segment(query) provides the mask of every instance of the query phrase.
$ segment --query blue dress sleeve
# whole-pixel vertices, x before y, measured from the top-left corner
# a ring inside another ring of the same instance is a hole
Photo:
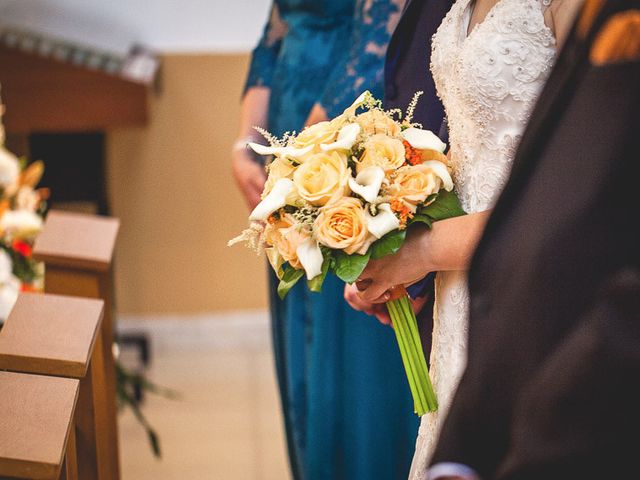
[[[365,90],[370,90],[375,97],[381,99],[383,94],[384,68],[386,50],[392,33],[400,17],[403,2],[399,0],[357,0],[355,7],[349,52],[336,66],[332,71],[326,88],[321,97],[319,102],[327,112],[329,119],[340,114],[347,107]]]
[[[248,89],[255,86],[270,87],[275,67],[282,42],[287,30],[287,26],[280,16],[278,6],[273,2],[271,9],[269,19],[266,24],[259,42],[252,52],[252,56],[248,73],[244,89],[244,93]]]

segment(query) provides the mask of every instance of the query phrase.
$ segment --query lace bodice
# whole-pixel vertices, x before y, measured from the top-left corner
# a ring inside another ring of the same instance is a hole
[[[490,11],[484,20],[467,33],[472,11],[472,0],[457,0],[432,39],[431,71],[448,119],[451,165],[458,195],[466,212],[473,213],[492,208],[508,177],[515,151],[534,104],[549,72],[555,56],[555,41],[553,33],[544,23],[544,11],[549,0],[500,0]],[[441,421],[445,417],[466,362],[469,297],[466,286],[466,272],[438,272],[436,282],[436,296],[431,364],[431,375],[439,402],[439,412],[423,416],[410,478],[416,480],[425,478],[427,466],[438,437]]]
[[[449,128],[453,172],[464,209],[470,213],[491,208],[508,175],[510,164],[534,103],[545,81],[555,56],[555,41],[552,31],[545,25],[543,14],[544,0],[502,0],[497,3],[482,22],[476,25],[467,37],[467,32],[472,10],[472,0],[457,0],[434,36],[431,69],[439,95],[445,107]]]

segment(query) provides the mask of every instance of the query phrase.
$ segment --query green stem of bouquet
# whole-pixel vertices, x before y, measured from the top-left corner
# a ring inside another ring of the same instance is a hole
[[[386,303],[393,324],[401,355],[414,401],[415,411],[417,415],[421,416],[428,412],[436,411],[438,407],[437,399],[430,380],[428,369],[417,327],[417,321],[408,297],[405,295],[400,298]]]

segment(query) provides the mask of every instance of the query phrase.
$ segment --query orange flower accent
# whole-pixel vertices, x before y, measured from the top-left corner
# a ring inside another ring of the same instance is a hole
[[[27,243],[22,241],[16,240],[15,240],[12,245],[13,250],[19,253],[24,257],[29,258],[32,256],[32,246]]]
[[[422,155],[420,151],[414,148],[404,139],[403,142],[405,149],[405,157],[407,162],[411,165],[417,165],[423,163]]]
[[[399,229],[401,230],[405,229],[409,220],[413,218],[414,214],[399,198],[393,198],[390,204],[392,211],[396,212],[399,216],[400,225]]]

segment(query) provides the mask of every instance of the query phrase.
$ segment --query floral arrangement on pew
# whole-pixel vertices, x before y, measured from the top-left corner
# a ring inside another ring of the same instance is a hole
[[[5,148],[5,133],[2,121],[4,107],[0,102],[0,328],[16,302],[19,292],[44,292],[44,264],[33,259],[32,253],[33,245],[43,226],[43,219],[47,207],[46,202],[49,197],[49,190],[42,188],[36,189],[44,171],[44,164],[40,160],[27,165],[26,159],[17,157]],[[141,400],[136,396],[135,391],[145,391],[174,399],[180,398],[178,394],[172,390],[155,385],[142,374],[131,372],[116,359],[117,398],[119,407],[129,407],[140,424],[146,431],[153,454],[157,457],[161,458],[160,441],[158,435],[142,413]]]
[[[42,218],[48,196],[47,189],[36,189],[44,170],[43,162],[37,161],[27,166],[25,159],[20,159],[5,148],[5,134],[1,119],[4,108],[0,103],[0,321],[6,318],[14,304],[20,291],[43,291],[44,266],[32,258],[32,248],[36,237],[42,228],[43,222]]]
[[[249,215],[251,226],[229,244],[245,242],[259,253],[265,252],[280,281],[278,292],[281,298],[305,275],[310,291],[320,292],[325,276],[331,272],[347,283],[356,282],[370,260],[398,252],[405,239],[407,228],[418,223],[431,227],[434,221],[465,214],[456,196],[444,153],[446,145],[433,133],[412,122],[413,113],[421,92],[417,93],[404,114],[398,110],[386,111],[369,92],[365,92],[337,118],[308,127],[298,134],[285,134],[282,140],[258,128],[270,145],[248,144],[257,154],[275,156],[268,166],[268,175],[261,202]],[[387,303],[418,415],[437,409],[437,400],[431,384],[418,332],[416,318],[405,289],[398,286]]]

